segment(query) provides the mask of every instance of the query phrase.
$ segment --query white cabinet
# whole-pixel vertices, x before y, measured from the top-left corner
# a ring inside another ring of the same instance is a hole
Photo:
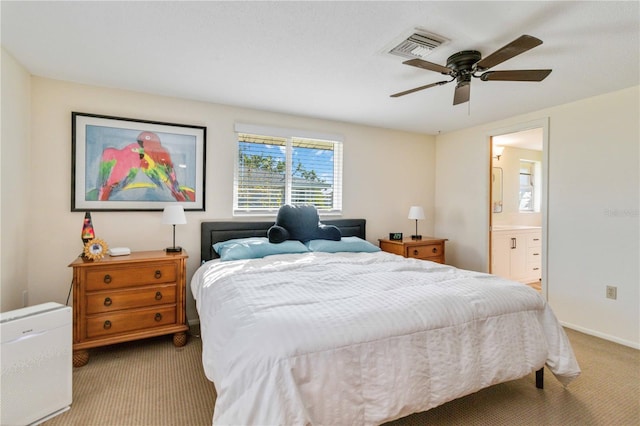
[[[505,229],[494,229],[492,232],[492,273],[506,278],[525,283],[532,283],[541,279],[541,257],[542,259],[541,230],[537,227],[505,227]]]
[[[542,255],[541,232],[539,228],[538,230],[534,230],[528,233],[526,237],[526,248],[527,246],[526,254],[527,258],[526,269],[526,273],[523,279],[528,283],[541,280],[542,276]]]

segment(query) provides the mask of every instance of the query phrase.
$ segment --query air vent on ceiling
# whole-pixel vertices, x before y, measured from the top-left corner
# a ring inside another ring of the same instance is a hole
[[[411,59],[416,58],[422,59],[431,53],[435,49],[447,41],[446,39],[431,33],[421,32],[415,32],[395,47],[390,50],[389,53]]]

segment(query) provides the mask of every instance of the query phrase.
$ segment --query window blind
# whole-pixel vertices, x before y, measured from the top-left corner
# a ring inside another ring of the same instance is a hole
[[[323,214],[340,213],[342,208],[342,144],[336,141],[290,136],[286,137],[261,134],[237,133],[238,151],[234,184],[234,214],[275,214],[282,204],[312,204]]]

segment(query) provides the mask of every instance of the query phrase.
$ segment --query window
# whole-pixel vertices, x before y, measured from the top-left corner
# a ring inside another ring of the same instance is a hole
[[[534,181],[535,169],[535,162],[523,160],[520,160],[519,187],[519,212],[531,212],[535,211],[535,199],[537,195],[535,189]]]
[[[275,214],[283,204],[314,204],[321,214],[336,214],[341,212],[342,188],[342,144],[339,135],[326,135],[282,129],[267,128],[258,126],[236,124],[238,148],[234,184],[234,214]]]

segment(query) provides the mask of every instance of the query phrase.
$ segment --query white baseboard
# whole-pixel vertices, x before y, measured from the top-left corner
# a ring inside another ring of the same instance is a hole
[[[560,324],[565,327],[593,336],[616,343],[636,349],[640,349],[640,342],[636,342],[630,341],[606,334],[569,323],[564,322],[560,320]]]

